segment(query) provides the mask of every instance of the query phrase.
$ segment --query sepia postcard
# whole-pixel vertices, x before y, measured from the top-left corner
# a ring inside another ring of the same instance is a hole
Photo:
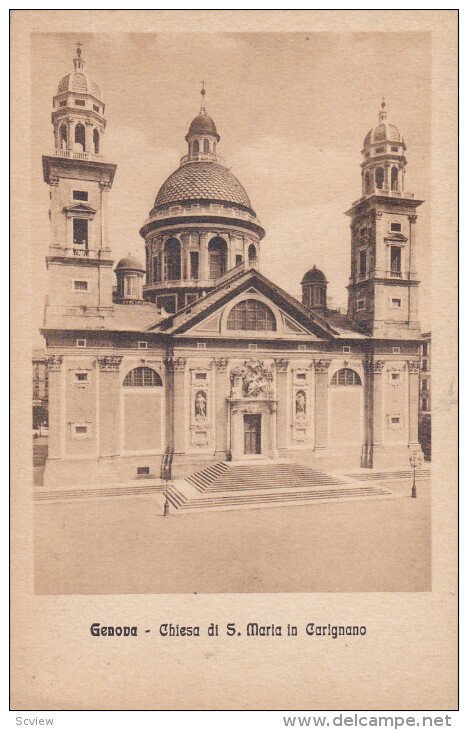
[[[246,11],[18,10],[11,15],[12,242],[12,709],[17,710],[457,710],[457,11]]]

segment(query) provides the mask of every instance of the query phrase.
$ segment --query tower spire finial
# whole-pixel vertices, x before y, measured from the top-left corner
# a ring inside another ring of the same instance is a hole
[[[73,60],[75,70],[82,69],[83,69],[84,65],[84,60],[82,57],[82,52],[81,48],[82,44],[79,40],[76,43],[77,48],[76,49],[76,55],[74,59]]]
[[[204,98],[206,94],[205,83],[206,83],[204,79],[200,82],[202,86],[200,91],[201,97],[200,109],[200,113],[206,113],[206,110],[204,104]]]
[[[379,112],[379,121],[381,122],[385,120],[387,116],[386,105],[385,97],[383,96],[382,95],[381,108]]]

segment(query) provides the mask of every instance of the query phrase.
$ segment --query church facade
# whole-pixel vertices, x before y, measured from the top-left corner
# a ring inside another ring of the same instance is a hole
[[[159,474],[164,452],[173,452],[173,475],[183,477],[213,462],[287,459],[324,468],[407,466],[410,453],[418,447],[419,362],[418,281],[416,266],[416,209],[422,202],[405,190],[406,146],[398,129],[388,122],[384,103],[377,124],[364,139],[361,168],[362,194],[348,210],[351,225],[350,268],[347,314],[327,307],[327,279],[314,265],[302,278],[302,302],[267,279],[261,272],[264,232],[246,192],[218,154],[219,134],[203,104],[187,130],[187,152],[174,172],[162,185],[140,232],[145,242],[145,264],[130,254],[114,267],[107,209],[116,167],[102,153],[106,120],[100,89],[86,74],[80,47],[72,71],[61,80],[53,100],[54,150],[43,157],[44,182],[50,186],[51,241],[47,257],[49,284],[42,333],[46,342],[49,383],[49,450],[44,479],[48,486],[124,481]]]

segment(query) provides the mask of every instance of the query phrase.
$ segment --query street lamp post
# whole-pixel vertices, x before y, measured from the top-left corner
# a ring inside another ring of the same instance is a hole
[[[423,460],[421,455],[419,451],[415,449],[411,454],[409,459],[411,467],[413,471],[413,476],[412,489],[411,498],[417,498],[416,477],[416,471],[421,465]]]

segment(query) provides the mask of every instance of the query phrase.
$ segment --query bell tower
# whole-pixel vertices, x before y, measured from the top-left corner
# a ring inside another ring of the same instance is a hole
[[[51,240],[46,260],[49,273],[49,290],[46,309],[46,326],[58,325],[73,315],[95,316],[101,318],[112,312],[112,261],[108,237],[107,197],[112,186],[116,165],[106,161],[102,153],[102,145],[106,128],[105,108],[99,87],[85,72],[81,46],[78,42],[73,71],[62,78],[53,99],[52,121],[54,145],[51,152],[43,156],[43,178],[50,188],[50,204]]]
[[[347,212],[351,219],[351,269],[348,290],[348,315],[374,337],[405,339],[418,338],[420,334],[418,316],[418,280],[416,266],[416,209],[423,202],[405,189],[406,145],[397,127],[387,121],[386,101],[382,101],[377,126],[366,135],[362,151],[361,173],[362,177],[362,195]]]

